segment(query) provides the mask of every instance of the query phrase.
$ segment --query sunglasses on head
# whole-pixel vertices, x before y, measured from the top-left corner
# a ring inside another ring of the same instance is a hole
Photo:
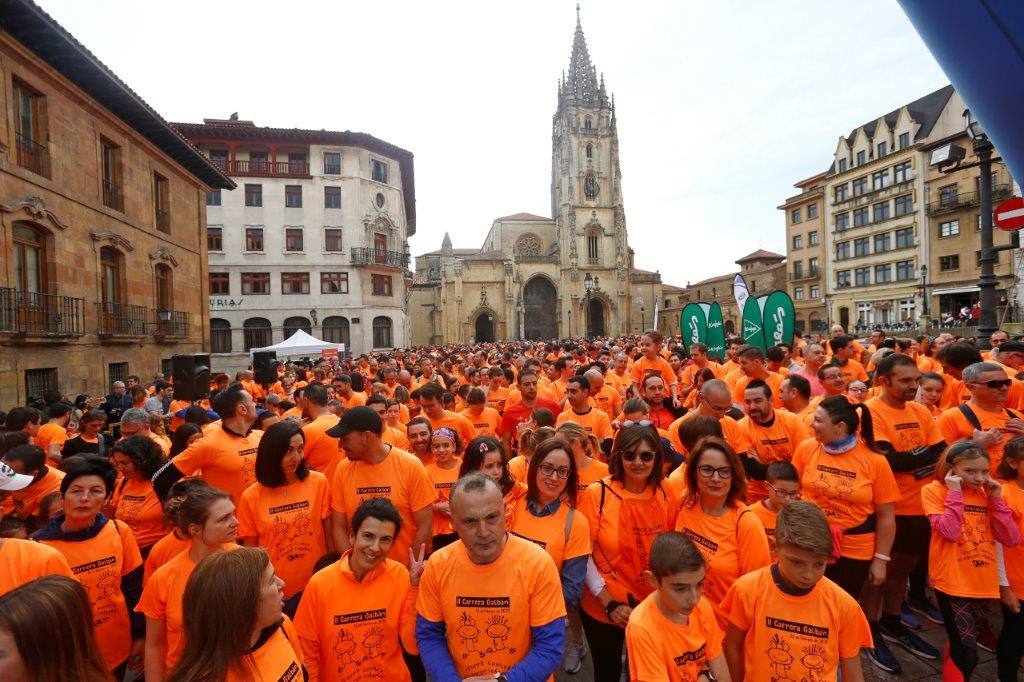
[[[655,453],[651,451],[631,452],[633,451],[624,451],[619,453],[620,457],[627,462],[634,462],[639,457],[643,463],[651,463],[655,457]]]
[[[637,425],[645,427],[649,427],[653,425],[653,422],[649,420],[644,419],[636,421],[627,420],[622,423],[622,427],[624,428],[632,426]]]
[[[983,385],[989,387],[987,388],[996,389],[1009,388],[1012,384],[1013,379],[1007,378],[1006,379],[985,381],[986,382],[971,382],[972,385]]]

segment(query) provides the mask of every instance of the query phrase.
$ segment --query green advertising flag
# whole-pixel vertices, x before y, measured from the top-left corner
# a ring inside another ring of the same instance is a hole
[[[763,351],[767,351],[763,326],[762,305],[763,299],[759,299],[751,296],[747,298],[743,307],[742,326],[742,334],[746,344],[752,346],[759,348]]]
[[[770,347],[782,343],[792,347],[794,333],[794,327],[795,311],[793,301],[786,292],[777,290],[770,294],[764,304],[762,319],[765,339]]]
[[[705,343],[707,336],[707,320],[705,311],[701,304],[695,303],[689,303],[684,308],[681,314],[680,322],[681,326],[681,335],[684,341],[687,346],[694,343]]]
[[[707,344],[709,357],[716,356],[724,359],[725,355],[725,334],[722,311],[718,302],[712,302],[709,307],[707,314],[707,332],[705,344]]]

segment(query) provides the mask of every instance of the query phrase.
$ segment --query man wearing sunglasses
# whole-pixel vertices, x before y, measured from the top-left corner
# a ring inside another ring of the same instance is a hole
[[[1024,421],[1019,413],[1007,408],[1010,387],[1014,380],[1007,377],[1001,365],[990,362],[979,362],[964,368],[962,372],[962,380],[972,396],[968,402],[945,410],[939,417],[938,424],[940,432],[946,442],[951,443],[960,439],[968,438],[986,449],[989,454],[992,471],[996,469],[1002,458],[1004,445],[1012,437],[1024,434]]]
[[[748,455],[752,448],[749,438],[738,422],[728,414],[733,409],[731,392],[727,384],[722,379],[709,379],[702,385],[697,400],[697,407],[674,421],[668,428],[670,442],[677,452],[684,453],[686,452],[679,435],[679,427],[687,419],[694,415],[712,416],[720,422],[725,440],[736,453],[742,457]]]

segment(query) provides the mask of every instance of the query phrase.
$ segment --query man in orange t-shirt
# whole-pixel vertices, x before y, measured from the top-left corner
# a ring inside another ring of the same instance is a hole
[[[527,680],[553,680],[553,674],[562,660],[565,635],[565,607],[559,575],[551,558],[542,547],[507,532],[502,494],[495,480],[477,471],[461,478],[453,487],[450,500],[452,522],[460,540],[433,553],[424,570],[417,599],[417,643],[428,677],[438,680],[503,677]]]
[[[732,409],[731,392],[723,380],[712,379],[705,382],[699,393],[697,407],[676,420],[666,429],[669,434],[669,440],[677,452],[684,453],[685,449],[679,436],[679,427],[683,421],[695,415],[711,416],[720,421],[725,441],[741,456],[753,449],[746,431],[739,426],[738,422],[726,414]]]
[[[759,380],[767,384],[772,393],[773,406],[778,409],[783,407],[781,400],[781,384],[784,378],[781,374],[769,372],[765,364],[765,356],[758,347],[747,346],[740,349],[737,355],[740,366],[740,375],[732,385],[732,395],[734,404],[744,404],[744,392],[748,384],[754,380]]]
[[[747,503],[752,504],[769,496],[765,481],[767,465],[779,460],[790,461],[796,448],[802,441],[811,437],[808,429],[799,417],[787,411],[773,408],[772,389],[763,381],[756,379],[748,384],[744,391],[744,405],[746,416],[737,423],[746,432],[756,458],[746,462],[748,479]]]
[[[464,446],[470,442],[476,435],[476,430],[471,421],[461,414],[445,410],[441,402],[444,391],[436,382],[428,382],[418,390],[418,399],[422,412],[422,416],[426,417],[434,430],[443,427],[450,428],[458,434]]]
[[[327,431],[328,436],[339,438],[347,457],[338,464],[331,484],[332,532],[336,550],[344,552],[350,548],[350,521],[362,501],[370,498],[383,497],[391,500],[402,517],[402,528],[391,548],[389,557],[408,566],[410,547],[418,554],[431,539],[435,490],[423,464],[416,456],[382,441],[384,425],[380,415],[370,407],[359,406],[346,411],[336,426]]]
[[[10,493],[0,500],[0,517],[9,514],[33,525],[40,513],[40,502],[48,495],[59,492],[61,483],[65,475],[63,471],[46,464],[47,460],[40,448],[33,445],[21,445],[13,448],[3,455],[3,464],[19,475],[23,475],[29,478],[29,484],[21,489],[12,488]]]
[[[682,389],[680,395],[685,398],[689,393],[696,389],[695,382],[695,376],[701,369],[710,368],[717,378],[722,378],[722,366],[715,362],[709,360],[707,355],[708,349],[706,345],[702,343],[694,343],[690,345],[689,352],[692,363],[683,368],[680,381]]]
[[[459,413],[470,420],[474,428],[476,435],[482,435],[497,436],[497,430],[501,417],[497,409],[488,406],[488,396],[480,389],[475,387],[470,389],[466,399],[468,408]],[[462,443],[463,448],[469,443]]]
[[[577,375],[570,378],[566,386],[567,408],[559,414],[556,420],[556,428],[562,424],[569,421],[575,422],[583,426],[587,433],[593,435],[601,442],[614,436],[614,432],[611,426],[611,421],[606,413],[590,404],[588,379],[582,375]]]
[[[62,458],[61,453],[64,444],[68,439],[67,427],[70,421],[73,408],[70,404],[62,402],[47,406],[46,410],[50,420],[41,426],[33,439],[33,443],[45,452],[48,465],[56,467]]]
[[[605,382],[605,376],[597,367],[587,370],[584,374],[589,383],[589,395],[599,409],[606,413],[610,420],[614,420],[622,409],[623,401],[617,390]]]
[[[336,399],[340,401],[347,409],[365,404],[366,399],[365,394],[355,392],[352,387],[352,380],[350,375],[346,374],[339,374],[334,379],[332,383],[335,390]]]
[[[324,474],[330,482],[334,470],[341,458],[337,439],[327,435],[326,431],[338,423],[339,418],[328,410],[328,391],[322,384],[314,384],[305,389],[304,396],[307,411],[312,419],[302,427],[304,442],[304,451],[308,467]]]
[[[833,350],[832,363],[841,368],[844,378],[847,384],[854,380],[858,380],[868,384],[869,378],[862,363],[857,359],[858,355],[856,342],[851,336],[842,335],[833,337],[830,343]]]
[[[1015,436],[1024,435],[1024,420],[1019,413],[1009,411],[1006,407],[1009,397],[1009,390],[1013,380],[1007,377],[998,364],[989,362],[979,362],[964,368],[962,374],[964,384],[972,395],[968,402],[945,410],[938,418],[938,428],[943,438],[948,444],[960,439],[968,438],[985,448],[989,454],[991,470],[994,474],[1002,458],[1004,445]]]

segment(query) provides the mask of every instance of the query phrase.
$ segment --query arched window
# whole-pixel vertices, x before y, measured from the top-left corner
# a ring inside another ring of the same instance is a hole
[[[596,264],[599,259],[599,243],[598,236],[591,232],[587,237],[587,246],[588,260],[590,264]]]
[[[587,144],[586,149],[586,158],[588,159],[592,159],[593,157],[593,145],[591,144]]]
[[[173,310],[173,276],[171,268],[165,264],[160,263],[155,266],[155,281],[156,303],[158,310]]]
[[[30,224],[16,221],[13,225],[14,259],[14,286],[16,290],[25,293],[45,293],[47,288],[46,265],[46,235],[42,230]]]
[[[392,338],[392,322],[389,317],[379,316],[373,319],[372,327],[373,331],[373,348],[388,348],[393,347]]]
[[[272,327],[270,321],[264,318],[249,318],[244,321],[243,326],[243,335],[245,350],[248,351],[254,348],[266,347],[272,344]]]
[[[585,180],[584,189],[585,194],[588,199],[594,199],[597,197],[599,190],[599,186],[593,173],[588,173]]]
[[[287,339],[291,337],[295,332],[301,329],[307,333],[312,334],[312,328],[310,322],[307,318],[299,316],[286,318],[283,324],[284,338]]]
[[[211,330],[211,353],[230,353],[232,350],[231,325],[229,321],[221,318],[211,318],[210,322]]]
[[[322,325],[322,337],[324,341],[331,343],[340,343],[345,344],[346,350],[350,350],[350,327],[348,318],[338,316],[331,316],[324,319]]]
[[[584,124],[584,128],[588,130],[592,129],[592,120],[590,116],[586,116],[585,119]]]
[[[112,247],[101,247],[100,252],[101,278],[101,299],[104,304],[115,304],[121,302],[122,262],[121,253]]]

